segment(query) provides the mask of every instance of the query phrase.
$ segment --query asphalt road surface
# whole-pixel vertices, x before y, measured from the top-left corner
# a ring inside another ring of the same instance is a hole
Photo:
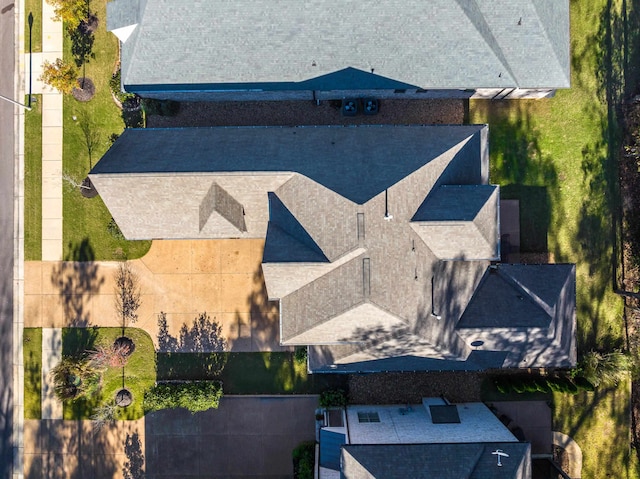
[[[13,426],[13,380],[12,376],[13,354],[13,279],[14,225],[14,105],[3,100],[0,103],[0,478],[10,478],[12,470],[13,445],[11,441]],[[14,75],[17,46],[15,42],[15,5],[12,0],[0,0],[0,95],[14,99]]]

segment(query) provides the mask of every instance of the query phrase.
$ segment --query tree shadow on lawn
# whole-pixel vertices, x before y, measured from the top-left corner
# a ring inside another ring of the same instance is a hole
[[[518,199],[520,204],[521,253],[548,253],[548,244],[547,239],[552,217],[562,217],[563,212],[559,199],[559,187],[564,178],[559,175],[553,158],[543,153],[539,143],[539,133],[535,126],[529,106],[535,104],[522,100],[475,101],[473,108],[475,116],[490,124],[489,138],[490,164],[490,182],[501,185],[500,199]]]
[[[584,459],[583,477],[604,477],[612,475],[612,470],[621,473],[629,470],[631,450],[623,439],[628,437],[629,400],[627,396],[628,384],[624,383],[617,387],[599,388],[594,392],[580,392],[575,395],[563,395],[562,400],[558,400],[559,393],[555,393],[553,420],[554,430],[561,431],[575,439],[583,449]]]

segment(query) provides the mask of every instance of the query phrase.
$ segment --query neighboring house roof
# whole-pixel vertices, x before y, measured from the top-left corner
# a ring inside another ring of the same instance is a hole
[[[342,477],[346,479],[402,479],[406,478],[421,479],[458,479],[462,478],[477,479],[526,479],[531,477],[530,458],[530,443],[459,443],[457,444],[401,444],[379,445],[345,445],[342,449]],[[493,453],[499,449],[510,456],[501,458],[501,468],[497,464],[497,456]]]
[[[421,478],[454,479],[463,478],[529,479],[531,475],[531,444],[519,442],[511,431],[482,403],[449,404],[441,398],[423,398],[422,404],[399,405],[348,405],[344,413],[344,424],[330,424],[320,430],[319,439],[320,445],[319,452],[320,479],[339,477],[347,479],[370,479]],[[502,453],[499,466],[497,451]]]
[[[288,90],[343,90],[404,88],[445,89],[492,88],[566,88],[570,86],[569,4],[568,0],[381,0],[374,2],[331,0],[298,2],[294,0],[232,1],[115,0],[107,4],[107,27],[123,41],[121,53],[123,84],[132,91],[163,91],[237,89]]]
[[[488,267],[499,258],[499,188],[488,184],[487,126],[246,127],[126,130],[89,174],[92,181],[127,239],[175,238],[266,238],[262,266],[269,298],[280,300],[280,341],[287,345],[312,345],[309,366],[314,370],[482,369],[505,366],[569,366],[575,363],[575,270],[572,266]],[[524,322],[521,315],[535,313]]]

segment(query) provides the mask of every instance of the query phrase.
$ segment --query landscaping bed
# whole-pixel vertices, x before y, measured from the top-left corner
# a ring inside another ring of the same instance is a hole
[[[116,393],[124,387],[132,393],[132,404],[125,408],[119,407],[116,412],[116,419],[138,419],[144,415],[143,400],[145,391],[152,388],[156,381],[155,362],[155,351],[151,337],[143,330],[135,328],[125,328],[125,336],[133,340],[135,344],[135,350],[129,357],[124,368],[108,368],[104,374],[101,389],[96,395],[77,399],[64,401],[64,419],[90,419],[101,405],[115,403]],[[116,339],[122,336],[122,328],[63,328],[62,356],[85,356],[88,351],[96,349],[99,345],[106,346],[112,345]]]
[[[463,100],[417,100],[381,100],[380,112],[376,115],[368,116],[343,117],[338,106],[328,101],[323,101],[318,105],[312,101],[217,102],[205,103],[186,102],[181,103],[178,111],[171,115],[147,115],[147,128],[219,126],[284,126],[317,125],[370,124],[459,124],[463,122],[465,113]]]

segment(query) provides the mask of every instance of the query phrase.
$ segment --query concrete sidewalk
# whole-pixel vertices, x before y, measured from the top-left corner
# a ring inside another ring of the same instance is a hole
[[[63,57],[63,28],[61,22],[53,20],[53,7],[46,2],[42,2],[42,53],[33,54],[32,90],[33,94],[42,94],[42,253],[42,259],[46,261],[57,261],[62,259],[63,250],[62,241],[62,152],[63,127],[63,98],[61,93],[47,86],[38,79],[42,73],[42,65],[45,60],[51,62]],[[26,53],[25,64],[29,64],[28,52]],[[25,81],[29,82],[29,77],[25,74]],[[24,90],[29,91],[28,83]]]

